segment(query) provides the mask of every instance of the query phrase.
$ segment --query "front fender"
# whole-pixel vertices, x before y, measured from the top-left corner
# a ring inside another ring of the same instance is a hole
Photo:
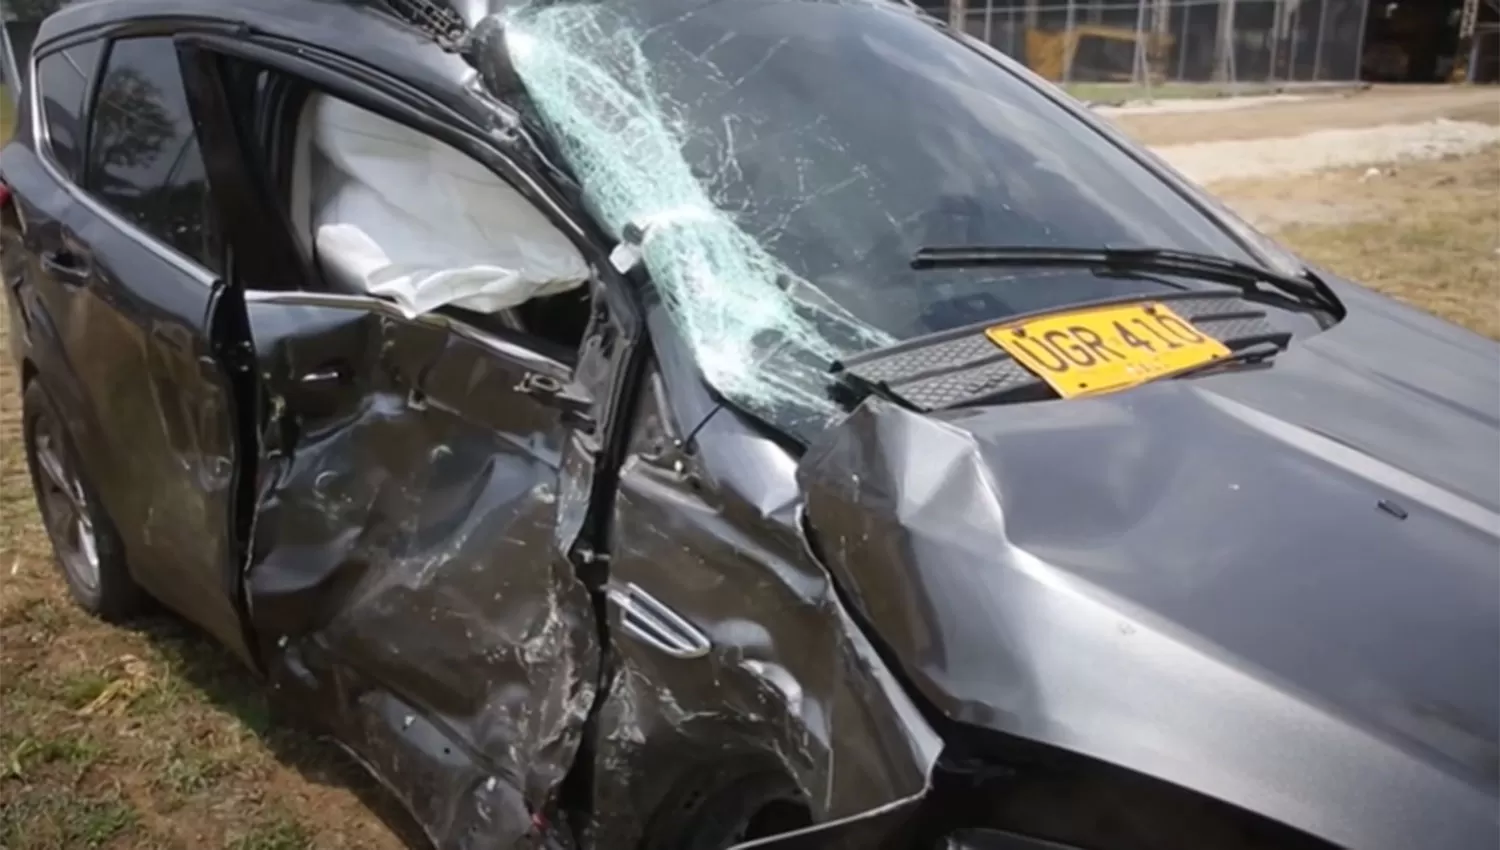
[[[781,450],[748,430],[731,414],[722,410],[700,429],[691,448],[678,452],[659,375],[649,382],[635,425],[635,439],[622,469],[612,526],[610,595],[645,594],[652,608],[675,616],[701,640],[687,641],[674,656],[671,645],[642,639],[619,607],[612,605],[613,677],[599,712],[592,742],[595,768],[592,843],[597,848],[633,847],[652,832],[652,817],[705,775],[732,780],[770,771],[792,780],[808,807],[814,826],[743,846],[873,848],[892,836],[926,793],[941,742],[844,608],[826,571],[812,557],[798,528],[793,463]]]
[[[951,719],[1119,766],[1219,800],[1341,846],[1368,848],[1477,848],[1493,841],[1497,828],[1492,758],[1481,765],[1482,744],[1471,748],[1458,721],[1378,689],[1371,700],[1384,714],[1356,712],[1335,702],[1332,682],[1320,693],[1297,685],[1249,652],[1265,645],[1225,631],[1250,615],[1279,625],[1295,602],[1275,579],[1309,594],[1314,585],[1302,578],[1332,565],[1231,557],[1291,522],[1284,514],[1322,497],[1335,471],[1286,478],[1290,463],[1258,444],[1261,434],[1211,419],[1220,408],[1203,407],[1202,434],[1224,434],[1206,450],[1140,426],[1134,418],[1157,406],[1197,413],[1201,398],[1185,386],[1165,385],[1112,400],[1014,406],[943,420],[868,401],[800,464],[809,523],[830,570],[917,690]],[[1277,492],[1258,519],[1215,509],[1218,488],[1159,487],[1156,504],[1130,485],[1136,462],[1210,467],[1198,454],[1214,459],[1215,472],[1251,492]],[[1363,558],[1342,557],[1369,583],[1410,537],[1403,526],[1359,525]],[[1483,571],[1479,536],[1447,528],[1441,538],[1454,561]],[[1413,740],[1435,741],[1475,755],[1473,768],[1490,776],[1470,779]],[[1479,635],[1469,652],[1482,653],[1490,599],[1446,608]],[[1344,646],[1317,636],[1379,633],[1379,623],[1340,633],[1325,621],[1304,632],[1309,655]],[[1413,558],[1434,596],[1470,573]],[[1069,481],[1067,510],[1045,511],[1048,480]],[[1394,725],[1408,721],[1427,738],[1398,738],[1376,721]],[[1381,518],[1373,496],[1351,516]],[[1150,528],[1139,545],[1121,526]],[[1106,474],[1113,476],[1093,489],[1072,484]],[[1213,634],[1190,618],[1209,610]],[[1160,593],[1123,593],[1148,581]],[[1227,527],[1250,530],[1236,538],[1218,532]],[[1329,591],[1330,609],[1350,601]],[[1432,635],[1391,636],[1409,644]]]

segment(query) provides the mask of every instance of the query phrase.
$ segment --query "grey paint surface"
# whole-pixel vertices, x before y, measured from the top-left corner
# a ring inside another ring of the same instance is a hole
[[[677,658],[631,633],[621,604],[609,607],[610,653],[617,663],[602,699],[593,742],[596,806],[583,838],[603,846],[634,846],[649,833],[649,816],[685,787],[710,785],[715,767],[747,765],[788,776],[805,796],[817,825],[805,835],[786,836],[772,847],[866,848],[888,839],[924,795],[942,743],[847,613],[827,573],[806,549],[799,529],[794,462],[782,448],[715,406],[692,370],[652,368],[630,426],[632,440],[623,462],[612,522],[608,587],[613,597],[630,588],[647,589],[656,602],[694,624],[707,642],[701,655]],[[660,359],[680,364],[681,344],[659,309],[647,315]]]
[[[925,417],[870,400],[802,462],[810,520],[830,566],[925,695],[957,718],[1087,754],[1208,793],[1348,847],[1484,847],[1496,834],[1497,701],[1500,697],[1500,381],[1494,344],[1362,290],[1341,286],[1351,317],[1334,329],[1295,345],[1265,368],[1148,385],[1099,398],[1023,404]],[[1390,501],[1404,519],[1377,506]]]
[[[563,367],[514,351],[507,355],[430,323],[391,318],[351,299],[347,308],[252,300],[249,317],[273,405],[264,425],[255,537],[245,578],[253,625],[267,649],[273,684],[325,725],[392,787],[440,848],[482,847],[489,841],[516,842],[533,831],[531,813],[543,809],[572,763],[598,676],[599,653],[588,592],[553,545],[552,533],[564,499],[560,472],[566,432],[553,410],[515,400],[506,405],[476,405],[470,398],[505,398],[526,371],[563,372]],[[348,380],[307,381],[332,370]]]

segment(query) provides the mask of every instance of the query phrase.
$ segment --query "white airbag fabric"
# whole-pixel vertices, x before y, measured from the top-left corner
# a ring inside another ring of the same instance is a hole
[[[332,284],[343,291],[362,292],[391,299],[413,316],[447,304],[487,314],[513,308],[534,297],[551,295],[577,287],[589,278],[589,267],[572,243],[523,197],[486,168],[455,149],[421,133],[334,98],[318,95],[308,111],[313,124],[313,192],[311,221],[318,260]]]

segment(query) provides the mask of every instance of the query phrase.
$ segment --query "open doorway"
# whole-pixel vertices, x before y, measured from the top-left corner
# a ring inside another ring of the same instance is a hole
[[[1362,78],[1373,82],[1428,83],[1448,82],[1460,60],[1464,0],[1370,0],[1361,69]]]

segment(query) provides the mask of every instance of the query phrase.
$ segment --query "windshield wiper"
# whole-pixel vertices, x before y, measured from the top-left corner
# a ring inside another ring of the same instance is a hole
[[[1204,372],[1213,371],[1226,366],[1237,365],[1254,365],[1268,362],[1283,350],[1283,346],[1274,342],[1261,342],[1242,349],[1233,351],[1227,356],[1171,373],[1163,377],[1179,378]]]
[[[1337,318],[1343,318],[1344,309],[1334,293],[1325,283],[1313,275],[1291,276],[1249,263],[1219,256],[1167,248],[1141,247],[1059,248],[1050,247],[955,246],[921,248],[912,256],[911,267],[917,269],[1000,267],[1086,267],[1126,273],[1172,274],[1236,286],[1248,291],[1258,291],[1262,283],[1299,302],[1330,311]]]

